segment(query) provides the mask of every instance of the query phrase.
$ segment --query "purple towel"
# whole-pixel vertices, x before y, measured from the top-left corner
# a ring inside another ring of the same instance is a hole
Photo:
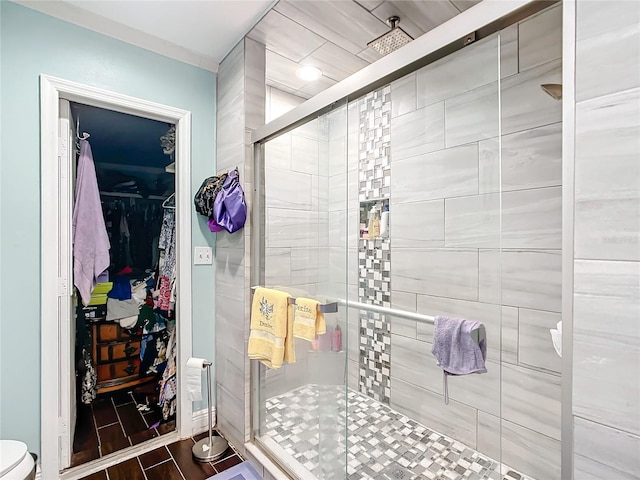
[[[486,373],[485,361],[486,357],[486,339],[482,339],[478,345],[471,332],[483,327],[482,323],[463,319],[450,318],[438,316],[435,320],[435,328],[432,352],[441,368],[449,374],[460,375],[475,373]]]
[[[436,359],[438,364],[443,370],[443,392],[445,404],[449,404],[448,381],[448,375],[464,375],[474,373],[486,373],[485,361],[486,357],[486,339],[484,334],[478,343],[472,335],[473,331],[484,328],[480,322],[437,316],[435,320],[434,338],[432,352]]]
[[[110,245],[102,211],[100,196],[90,144],[85,140],[80,140],[80,156],[77,169],[75,202],[73,212],[73,244],[74,266],[74,284],[78,288],[83,304],[88,305],[98,277],[109,267],[110,261],[109,251]]]

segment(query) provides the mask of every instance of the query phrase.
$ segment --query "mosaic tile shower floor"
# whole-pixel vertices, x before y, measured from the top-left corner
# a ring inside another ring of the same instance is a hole
[[[433,431],[373,399],[349,389],[348,397],[349,413],[349,429],[346,461],[349,480],[533,480],[468,447],[457,441]],[[266,405],[266,434],[305,468],[320,478],[333,478],[319,471],[327,466],[319,463],[319,437],[323,436],[323,447],[334,446],[323,452],[324,464],[337,462],[339,473],[345,469],[339,465],[344,463],[344,391],[343,387],[308,385],[267,400]],[[329,420],[320,425],[317,420],[317,414]]]

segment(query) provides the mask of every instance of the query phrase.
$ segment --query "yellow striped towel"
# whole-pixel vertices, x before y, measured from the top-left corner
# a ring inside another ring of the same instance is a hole
[[[315,340],[316,335],[320,335],[326,333],[326,324],[324,316],[318,309],[319,302],[308,298],[298,297],[294,308],[294,315],[293,336],[299,338],[311,341]]]
[[[259,287],[254,293],[252,305],[250,331],[248,346],[248,358],[258,360],[268,367],[276,369],[281,367],[285,359],[290,360],[292,356],[295,362],[295,352],[291,353],[292,336],[289,334],[290,342],[286,341],[292,321],[288,321],[292,311],[288,302],[290,295],[284,292]]]

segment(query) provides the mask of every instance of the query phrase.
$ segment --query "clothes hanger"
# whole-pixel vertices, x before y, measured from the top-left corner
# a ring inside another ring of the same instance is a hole
[[[175,193],[172,193],[168,198],[163,201],[162,206],[162,207],[166,209],[170,209],[175,210]],[[172,200],[173,200],[173,204],[168,203]]]

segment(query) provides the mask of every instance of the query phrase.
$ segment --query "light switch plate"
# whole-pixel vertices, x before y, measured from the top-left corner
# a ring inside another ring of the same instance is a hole
[[[194,247],[194,265],[199,265],[212,264],[212,247]]]

